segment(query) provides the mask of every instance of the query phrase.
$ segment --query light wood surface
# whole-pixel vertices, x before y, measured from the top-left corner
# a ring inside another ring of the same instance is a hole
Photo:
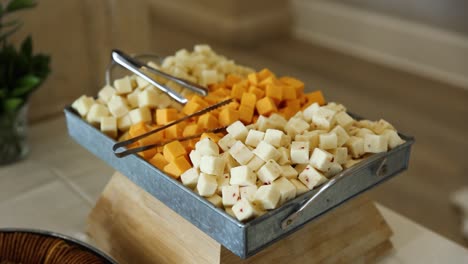
[[[120,173],[115,173],[101,195],[88,220],[88,234],[98,246],[122,263],[221,263],[226,264],[259,263],[341,263],[356,260],[369,262],[385,254],[392,248],[389,239],[392,233],[373,203],[365,196],[354,199],[321,217],[294,233],[261,251],[252,257],[243,260],[222,246],[177,214],[133,183]]]

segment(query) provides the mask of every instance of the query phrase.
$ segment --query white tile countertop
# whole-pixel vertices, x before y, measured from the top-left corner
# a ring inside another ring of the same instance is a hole
[[[114,170],[73,141],[67,134],[64,117],[55,119],[32,126],[29,132],[31,151],[26,159],[18,163],[0,168],[0,228],[7,227],[23,227],[47,230],[56,232],[82,239],[86,239],[84,233],[87,217],[100,193],[110,178]],[[379,204],[378,207],[394,232],[392,239],[395,250],[379,261],[384,263],[468,263],[468,250],[457,244],[421,226]]]

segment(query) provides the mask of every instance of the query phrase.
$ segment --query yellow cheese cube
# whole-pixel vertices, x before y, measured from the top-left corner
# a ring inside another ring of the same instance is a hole
[[[265,68],[263,69],[259,72],[257,74],[258,79],[261,81],[269,77],[274,76],[275,76],[269,69]]]
[[[282,99],[285,100],[293,100],[297,98],[296,90],[292,87],[288,85],[283,85],[282,88]]]
[[[257,74],[255,73],[250,73],[250,75],[249,73],[247,77],[248,79],[250,84],[255,85],[259,84],[258,83],[258,81]]]
[[[145,133],[149,131],[149,130],[147,126],[144,122],[140,122],[140,123],[135,124],[131,126],[129,130],[129,134],[131,138],[136,137]]]
[[[245,124],[249,124],[253,121],[252,120],[254,113],[254,108],[244,105],[241,105],[239,108],[239,120],[243,122]]]
[[[187,153],[183,145],[178,141],[174,141],[164,145],[163,150],[163,154],[166,160],[170,162],[174,161],[175,159],[179,157],[187,154]]]
[[[256,95],[252,93],[244,93],[242,96],[241,101],[241,105],[243,105],[252,108],[252,109],[255,108],[256,103],[257,99]]]
[[[237,110],[239,108],[240,104],[238,102],[234,101],[230,103],[227,105],[227,108],[229,108],[233,110]]]
[[[182,137],[183,132],[184,130],[184,126],[186,126],[182,123],[180,123],[175,125],[174,125],[164,130],[164,135],[166,139],[172,139],[180,137]]]
[[[184,128],[182,136],[185,137],[195,135],[200,133],[201,131],[200,127],[196,124],[189,124]]]
[[[139,140],[138,141],[141,146],[149,145],[154,144],[160,143],[164,138],[164,131],[160,131],[156,133],[154,133],[152,134]],[[154,127],[152,130],[157,128],[158,127]]]
[[[152,148],[147,150],[137,153],[141,156],[146,160],[150,160],[157,152],[157,149],[156,148]]]
[[[304,91],[304,83],[294,78],[286,76],[280,78],[280,81],[295,89],[297,99]]]
[[[178,117],[178,112],[176,109],[172,108],[168,108],[164,109],[157,109],[156,112],[156,123],[159,125],[164,125],[169,123],[177,119]]]
[[[210,138],[213,142],[217,143],[221,138],[222,136],[217,135],[219,134],[209,133],[203,133],[200,138],[200,140],[204,139],[205,138]]]
[[[156,167],[161,170],[163,170],[165,166],[169,163],[164,157],[161,153],[156,153],[149,161],[150,163]]]
[[[321,91],[320,90],[309,93],[305,94],[305,95],[307,99],[307,104],[317,103],[322,106],[323,105],[326,103],[325,99]]]
[[[282,86],[274,84],[269,84],[266,86],[265,93],[266,91],[266,96],[271,98],[277,105],[282,100],[282,96],[283,92]]]
[[[198,126],[202,129],[208,130],[209,129],[213,129],[219,127],[218,119],[211,113],[204,113],[198,120]]]
[[[222,126],[227,126],[233,123],[239,119],[239,112],[236,110],[227,107],[223,109],[222,109],[219,114],[219,124]]]
[[[247,88],[241,83],[237,83],[232,86],[231,95],[231,97],[239,100],[241,99],[243,94],[247,92]]]
[[[248,90],[249,93],[252,93],[256,95],[256,99],[258,100],[264,97],[265,95],[265,91],[255,86],[250,86]]]
[[[266,116],[269,115],[274,112],[277,112],[277,109],[275,103],[272,99],[268,97],[265,97],[257,101],[256,106],[256,108],[259,114],[262,115]]]
[[[176,158],[171,162],[164,167],[163,170],[165,172],[176,179],[180,177],[180,175],[186,171],[191,168],[191,165],[187,160],[185,156],[180,156]]]
[[[239,75],[230,74],[226,77],[225,84],[228,86],[232,86],[237,83],[241,81],[242,81],[242,77],[238,76]]]

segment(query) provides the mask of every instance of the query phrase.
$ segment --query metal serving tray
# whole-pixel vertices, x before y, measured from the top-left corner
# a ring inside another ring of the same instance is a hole
[[[269,245],[300,229],[304,225],[351,198],[367,190],[407,169],[409,160],[411,147],[414,142],[414,138],[399,134],[407,142],[387,152],[373,155],[345,171],[337,182],[328,188],[322,190],[318,188],[308,192],[292,200],[260,217],[246,223],[240,222],[195,193],[175,179],[167,175],[137,155],[132,155],[125,158],[117,158],[112,151],[112,147],[116,142],[82,119],[70,106],[64,110],[70,136],[88,150],[128,177],[132,181],[238,256],[242,258],[250,257]],[[299,209],[308,200],[320,190],[322,191],[309,206],[305,207],[299,215],[285,227],[282,223]]]

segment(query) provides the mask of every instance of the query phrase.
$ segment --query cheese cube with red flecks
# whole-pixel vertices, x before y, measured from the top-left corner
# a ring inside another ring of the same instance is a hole
[[[204,173],[200,173],[200,174],[196,188],[198,193],[202,196],[207,197],[214,195],[217,189],[217,180],[216,176]]]
[[[252,159],[254,155],[252,151],[240,141],[236,141],[234,145],[229,149],[229,152],[234,159],[241,165],[245,165]]]
[[[328,178],[330,178],[334,176],[343,170],[342,166],[336,162],[333,162],[329,169],[325,172],[324,171],[324,176]]]
[[[309,142],[303,141],[293,141],[291,144],[290,157],[291,155],[291,162],[294,164],[305,164],[309,163]]]
[[[209,156],[218,156],[219,154],[219,149],[218,145],[214,142],[208,137],[202,139],[195,144],[195,148],[200,154],[202,156],[208,155]]]
[[[224,186],[222,189],[222,202],[225,207],[233,206],[240,198],[239,190],[239,186],[237,185],[232,185],[228,186]]]
[[[349,136],[345,129],[342,127],[338,125],[339,126],[335,126],[331,131],[337,135],[337,147],[341,147],[342,146],[348,141],[349,137]]]
[[[256,209],[255,208],[247,199],[240,199],[232,208],[232,210],[236,218],[240,221],[244,221],[254,217]]]
[[[216,177],[217,183],[218,184],[217,188],[216,193],[221,194],[222,194],[222,188],[225,186],[229,186],[230,184],[230,174],[228,173],[223,173],[223,175],[219,176]]]
[[[243,142],[246,138],[248,134],[248,130],[245,126],[241,121],[237,121],[233,123],[226,128],[227,132],[232,135],[233,138],[237,140],[242,140]]]
[[[326,151],[319,148],[315,148],[310,159],[310,164],[315,168],[322,171],[327,171],[330,167],[332,165],[333,155],[330,153]]]
[[[327,178],[320,172],[310,165],[309,165],[299,174],[298,178],[309,190],[313,189],[316,186],[318,186],[322,184],[327,181]]]
[[[219,208],[222,208],[223,204],[222,201],[222,197],[217,194],[213,194],[215,195],[205,198],[214,205]]]
[[[277,188],[276,186],[270,185],[264,185],[259,187],[255,195],[254,202],[259,205],[262,209],[267,209],[265,210],[273,209],[277,207],[281,196],[280,192]]]
[[[271,160],[275,160],[275,161],[279,159],[281,154],[279,152],[275,147],[268,143],[264,141],[261,141],[253,151],[253,153],[266,162],[266,161]]]
[[[181,180],[184,185],[192,189],[195,188],[198,182],[199,174],[198,170],[195,168],[191,168],[181,174]]]
[[[281,167],[273,160],[269,160],[258,170],[257,174],[259,179],[263,182],[267,184],[270,184],[281,175]]]
[[[282,165],[281,168],[281,174],[280,176],[290,179],[292,178],[296,178],[298,176],[298,172],[290,165]]]
[[[230,134],[227,134],[217,142],[219,146],[223,151],[227,151],[235,144],[237,140]]]
[[[280,154],[280,158],[278,160],[278,164],[281,165],[286,165],[291,164],[290,151],[284,147],[281,147],[277,149]]]
[[[200,171],[204,173],[219,176],[223,174],[225,165],[225,161],[221,157],[209,156],[202,156],[202,157],[200,161]]]
[[[337,133],[331,132],[330,133],[326,133],[322,134],[319,135],[319,148],[324,149],[333,149],[338,147],[338,138],[336,134]]]
[[[339,148],[329,150],[329,153],[333,155],[334,157],[333,162],[335,162],[339,164],[345,164],[348,159],[348,149],[345,147],[337,147]]]
[[[284,132],[277,129],[267,129],[263,140],[273,146],[278,148],[279,147],[281,146],[281,141],[284,134],[285,136]]]
[[[295,186],[296,190],[296,196],[298,196],[308,191],[310,191],[309,190],[302,182],[295,178],[291,179],[289,179],[291,183]]]
[[[252,171],[256,172],[266,163],[262,159],[255,155],[254,156],[247,164],[247,165]]]
[[[350,138],[345,144],[348,149],[350,153],[353,158],[358,158],[362,156],[365,153],[364,148],[364,139],[359,137],[351,136]]]
[[[280,200],[279,205],[283,204],[288,201],[295,198],[296,196],[296,189],[294,185],[287,179],[284,177],[280,177],[271,184],[276,187],[279,190],[280,194]]]
[[[255,185],[257,180],[257,177],[255,173],[248,166],[244,165],[236,167],[235,167],[231,169],[230,174],[231,175],[230,182],[231,185],[241,185],[239,186]]]
[[[386,136],[382,135],[376,135],[366,134],[364,138],[364,152],[369,153],[376,153],[385,152],[387,151],[388,143],[388,139]]]
[[[266,133],[258,130],[252,129],[249,131],[245,141],[245,144],[249,146],[256,147],[264,138],[265,134]]]
[[[251,185],[247,186],[243,186],[239,188],[240,195],[241,199],[243,198],[248,200],[250,201],[254,201],[255,195],[256,191],[257,193],[258,187],[255,185]]]

